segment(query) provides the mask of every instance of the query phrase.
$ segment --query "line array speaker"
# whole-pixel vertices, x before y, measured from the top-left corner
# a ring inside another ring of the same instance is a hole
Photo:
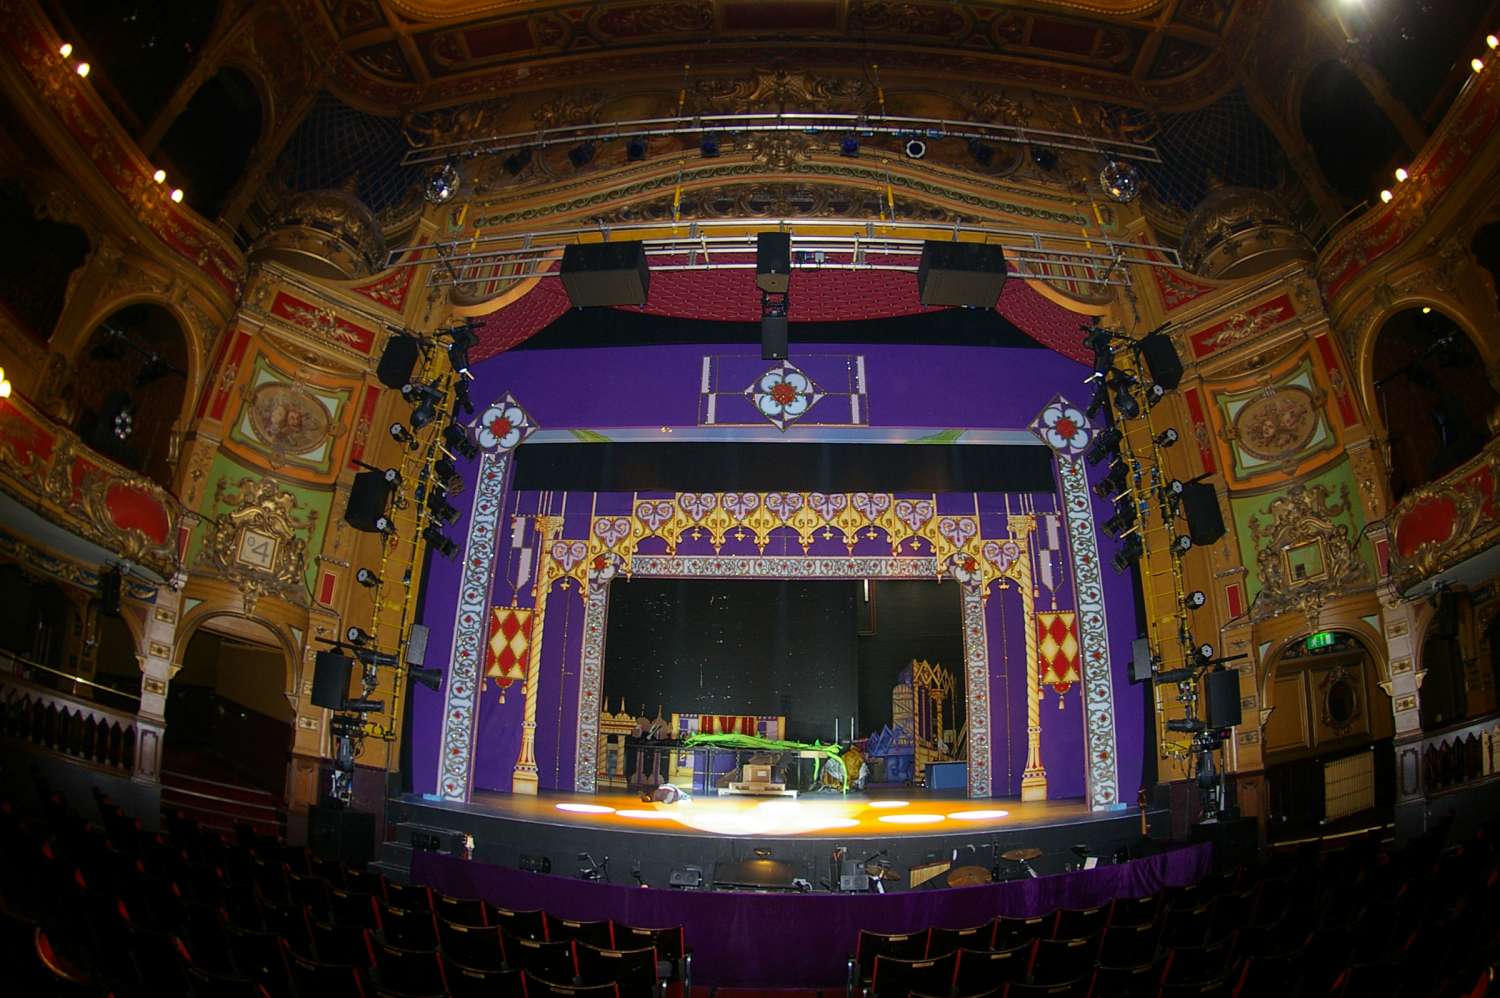
[[[1194,545],[1202,546],[1212,544],[1223,536],[1226,530],[1216,493],[1212,486],[1203,482],[1192,482],[1185,485],[1182,495],[1182,503],[1189,530],[1189,536]]]
[[[964,306],[993,308],[1006,282],[1007,268],[1002,247],[995,245],[947,241],[925,241],[919,264],[918,285],[922,304],[930,306]]]
[[[788,318],[784,315],[762,316],[761,327],[762,359],[767,360],[775,360],[786,359],[788,355],[789,335]]]
[[[1183,364],[1169,336],[1162,331],[1147,336],[1139,342],[1138,346],[1154,383],[1169,391],[1177,388],[1183,374]]]
[[[791,266],[790,232],[762,232],[757,234],[757,285],[762,291],[779,294],[786,293],[788,289]]]
[[[419,355],[419,342],[415,337],[397,333],[389,338],[377,366],[377,379],[388,388],[399,389],[409,382]]]
[[[421,667],[425,665],[425,659],[429,637],[429,626],[422,624],[413,624],[408,638],[405,655],[406,665],[414,667]]]
[[[334,710],[341,710],[347,698],[353,663],[352,659],[334,652],[321,651],[316,654],[311,699],[314,705]]]
[[[386,512],[395,485],[381,471],[364,471],[356,474],[352,483],[345,514],[345,521],[352,527],[363,532],[377,532],[376,521]]]
[[[571,303],[576,307],[627,305],[644,305],[648,297],[650,273],[641,241],[568,245],[564,251],[560,274]]]

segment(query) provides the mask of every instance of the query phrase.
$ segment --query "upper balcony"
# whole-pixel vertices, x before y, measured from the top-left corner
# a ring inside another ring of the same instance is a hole
[[[1429,592],[1441,585],[1474,585],[1500,574],[1500,503],[1496,493],[1500,483],[1500,436],[1489,441],[1481,452],[1452,471],[1409,492],[1395,505],[1388,517],[1392,533],[1391,576],[1399,591],[1408,595]]]

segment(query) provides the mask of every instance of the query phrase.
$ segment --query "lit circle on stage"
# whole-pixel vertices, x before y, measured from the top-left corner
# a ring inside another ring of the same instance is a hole
[[[881,809],[899,808],[908,806],[908,802],[899,800],[879,800],[870,802],[868,806],[872,808]]]
[[[556,809],[567,812],[586,814],[607,814],[616,812],[614,808],[602,805],[583,803],[564,802],[555,805]]]
[[[914,813],[903,813],[881,816],[878,820],[882,822],[897,824],[930,824],[945,821],[945,816],[938,814]]]
[[[1008,811],[997,809],[988,809],[986,810],[975,810],[950,812],[948,817],[956,820],[967,821],[979,821],[999,819],[1008,817]]]
[[[640,809],[622,809],[615,812],[618,817],[652,820],[670,820],[672,816],[666,812]]]

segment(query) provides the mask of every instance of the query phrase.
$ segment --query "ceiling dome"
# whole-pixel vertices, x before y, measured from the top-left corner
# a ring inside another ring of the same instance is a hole
[[[386,250],[384,237],[371,211],[353,194],[346,190],[324,189],[292,195],[251,250],[252,259],[273,259],[313,276],[335,279],[351,279],[365,277],[383,267]]]
[[[1265,191],[1243,187],[1222,187],[1209,194],[1196,208],[1185,225],[1179,248],[1185,267],[1201,276],[1218,279],[1240,278],[1263,272],[1291,260],[1312,261],[1316,258],[1312,246],[1288,217],[1276,197]]]

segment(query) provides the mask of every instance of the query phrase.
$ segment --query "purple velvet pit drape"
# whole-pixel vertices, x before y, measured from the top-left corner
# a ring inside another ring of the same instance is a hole
[[[1142,897],[1168,886],[1194,882],[1207,872],[1213,860],[1210,845],[1199,844],[1096,870],[965,888],[907,892],[884,895],[780,894],[680,891],[593,883],[561,877],[528,873],[422,851],[414,854],[412,878],[454,897],[480,897],[502,906],[524,909],[542,908],[556,916],[577,919],[611,919],[635,926],[685,926],[687,945],[694,955],[694,983],[757,987],[841,987],[859,928],[888,932],[912,931],[934,925],[956,927],[980,924],[996,915],[1025,916],[1063,908],[1088,908],[1118,897]]]

